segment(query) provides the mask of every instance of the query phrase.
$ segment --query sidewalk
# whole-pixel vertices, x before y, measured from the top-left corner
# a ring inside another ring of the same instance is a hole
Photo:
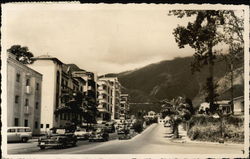
[[[192,140],[188,137],[187,132],[188,131],[185,131],[182,125],[179,125],[179,134],[181,138],[177,139],[172,139],[169,141],[176,143],[186,143],[201,144],[206,144],[221,145],[241,145],[243,144],[235,143],[227,143],[229,142],[221,143],[217,142],[201,141]]]

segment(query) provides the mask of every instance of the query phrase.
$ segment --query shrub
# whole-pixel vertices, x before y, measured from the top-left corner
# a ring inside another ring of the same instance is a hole
[[[217,142],[220,140],[221,136],[221,123],[220,119],[205,115],[197,115],[192,117],[188,123],[188,135],[192,140],[196,140],[207,141]],[[244,119],[243,117],[235,116],[231,116],[227,117],[224,117],[222,130],[224,139],[226,141],[234,142],[238,142],[240,143],[244,142]]]
[[[143,130],[143,121],[141,120],[137,120],[133,125],[133,130],[134,128],[135,132],[141,133]]]

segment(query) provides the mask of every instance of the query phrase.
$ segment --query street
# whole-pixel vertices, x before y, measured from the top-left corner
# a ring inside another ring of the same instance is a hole
[[[150,126],[140,134],[129,140],[124,140],[112,139],[107,142],[97,142],[79,141],[76,147],[71,147],[64,149],[49,148],[44,150],[40,150],[36,141],[30,141],[27,143],[8,143],[8,153],[11,154],[58,154],[241,154],[244,146],[236,144],[232,145],[222,144],[196,143],[183,143],[171,142],[169,138],[167,137],[169,133],[168,128],[164,128],[162,124],[153,124]]]

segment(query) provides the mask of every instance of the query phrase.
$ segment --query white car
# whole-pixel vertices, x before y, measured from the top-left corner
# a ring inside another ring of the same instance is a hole
[[[165,122],[164,125],[164,127],[171,127],[171,124],[167,122]]]
[[[87,131],[86,129],[77,129],[74,134],[77,138],[78,139],[88,139],[91,133],[91,131]]]
[[[27,127],[8,127],[7,130],[7,141],[10,142],[16,142],[20,141],[22,142],[26,142],[33,137],[32,136],[31,128]]]

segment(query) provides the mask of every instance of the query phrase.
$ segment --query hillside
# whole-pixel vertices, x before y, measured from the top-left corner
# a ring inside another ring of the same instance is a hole
[[[190,64],[193,59],[192,57],[184,57],[182,58],[176,58],[172,60],[162,61],[158,63],[152,64],[142,68],[131,71],[128,71],[117,74],[109,74],[113,76],[117,76],[123,87],[125,91],[129,93],[131,97],[130,101],[134,103],[149,102],[156,102],[163,99],[171,99],[177,96],[185,96],[193,100],[197,106],[200,102],[204,100],[204,88],[206,79],[208,75],[208,68],[204,67],[201,72],[197,72],[193,75],[191,72]],[[219,85],[228,84],[222,88],[218,88],[221,94],[222,94],[221,99],[228,98],[230,94],[230,86],[228,86],[229,82],[224,79],[227,73],[226,64],[224,61],[220,60],[215,63],[214,72],[214,77],[215,81],[219,81]],[[238,82],[235,86],[235,96],[241,95],[244,87],[242,82]],[[243,70],[243,61],[238,61],[236,69]],[[242,73],[235,74],[235,76],[239,77]],[[154,106],[160,109],[158,105]]]

